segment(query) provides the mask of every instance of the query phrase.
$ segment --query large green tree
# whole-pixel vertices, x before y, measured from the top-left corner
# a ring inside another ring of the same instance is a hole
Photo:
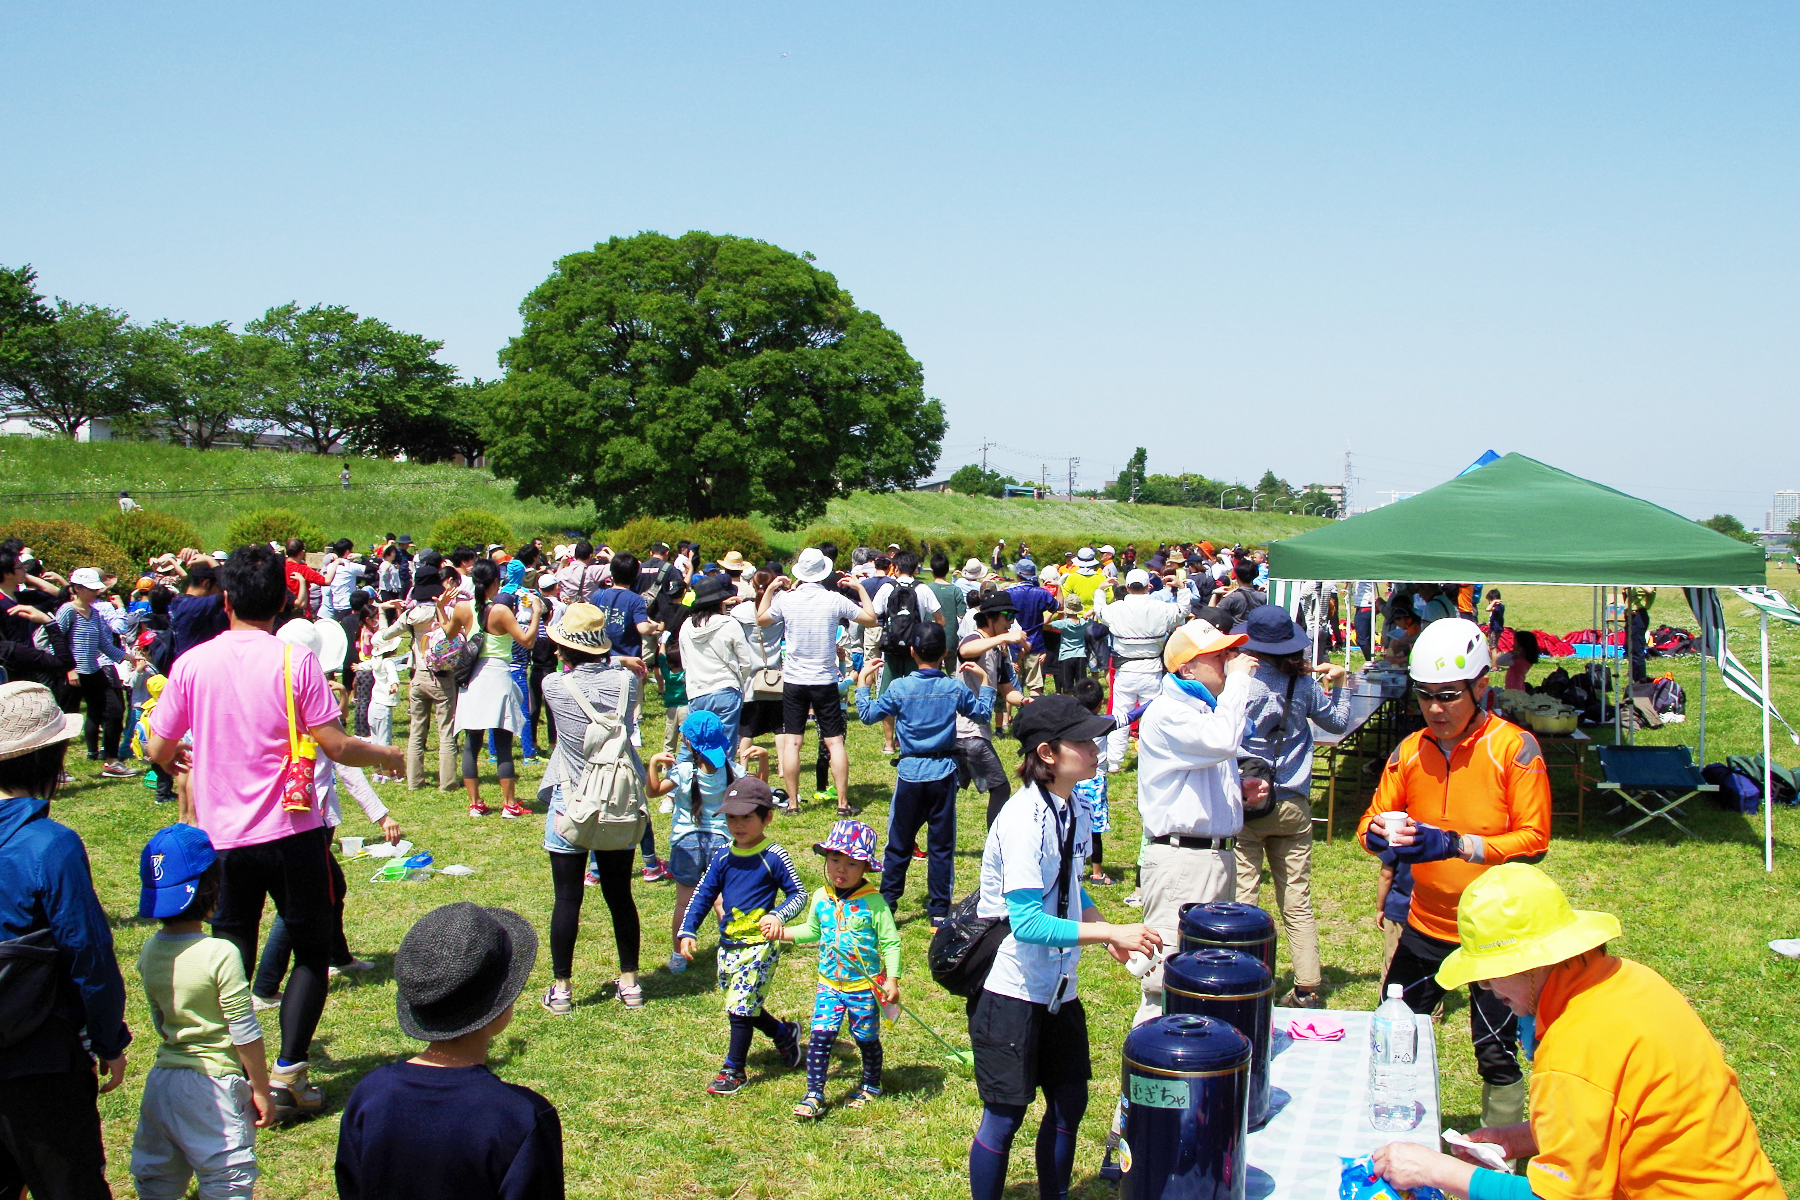
[[[1018,482],[1011,477],[975,464],[968,464],[958,469],[948,480],[948,485],[954,493],[969,495],[982,495],[999,498],[1005,496],[1005,485]]]
[[[125,313],[109,308],[57,300],[53,311],[42,305],[28,279],[7,271],[13,282],[7,285],[10,312],[0,337],[0,396],[28,413],[28,420],[36,427],[74,439],[84,425],[99,419],[126,419],[152,401],[163,377],[156,368],[157,351],[153,333],[132,324]],[[39,319],[45,311],[52,315],[49,321]],[[20,282],[31,294],[21,293]]]
[[[246,332],[269,342],[272,385],[259,415],[311,443],[315,453],[326,454],[339,442],[358,450],[380,452],[383,425],[426,412],[441,401],[441,391],[455,380],[454,369],[434,358],[442,343],[396,330],[379,320],[360,316],[342,306],[314,306],[303,310],[292,302],[275,308],[246,326]]]
[[[268,339],[236,332],[227,321],[201,326],[161,322],[151,331],[161,339],[160,367],[166,376],[156,405],[146,413],[146,419],[173,442],[199,449],[207,449],[222,441],[248,441],[267,420],[259,419],[273,400],[276,378],[271,362],[274,346]]]
[[[359,430],[359,438],[373,450],[385,454],[405,453],[410,459],[422,462],[444,462],[460,454],[469,467],[483,454],[487,443],[488,411],[499,382],[476,380],[453,383],[436,390],[420,405],[389,408]]]
[[[1745,526],[1740,519],[1730,514],[1717,514],[1701,521],[1699,523],[1715,531],[1743,542],[1754,543],[1758,540]]]
[[[885,490],[917,483],[936,461],[945,426],[942,406],[923,394],[922,371],[898,337],[806,257],[751,239],[692,232],[675,239],[655,232],[614,239],[563,259],[521,305],[525,327],[502,354],[506,380],[490,404],[489,466],[515,481],[517,494],[565,503],[591,502],[608,523],[644,514],[698,519],[761,512],[786,529],[822,515],[828,500],[858,490]]]

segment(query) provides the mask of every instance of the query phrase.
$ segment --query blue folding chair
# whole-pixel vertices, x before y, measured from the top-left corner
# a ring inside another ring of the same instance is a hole
[[[1719,791],[1719,786],[1705,782],[1692,761],[1690,750],[1686,746],[1661,747],[1602,746],[1598,748],[1604,779],[1596,784],[1596,789],[1616,792],[1623,803],[1643,814],[1639,819],[1617,831],[1614,836],[1620,838],[1658,818],[1664,819],[1690,838],[1698,837],[1674,816],[1684,803],[1701,793]]]

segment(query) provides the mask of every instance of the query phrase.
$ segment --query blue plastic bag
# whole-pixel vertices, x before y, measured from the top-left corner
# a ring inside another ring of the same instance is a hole
[[[1355,1157],[1341,1157],[1343,1165],[1340,1178],[1339,1200],[1445,1200],[1443,1193],[1437,1188],[1425,1187],[1409,1190],[1400,1189],[1379,1178],[1375,1171],[1372,1154]]]

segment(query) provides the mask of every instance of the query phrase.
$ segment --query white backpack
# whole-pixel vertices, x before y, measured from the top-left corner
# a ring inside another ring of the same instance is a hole
[[[594,710],[578,685],[571,681],[567,687],[590,721],[583,735],[584,764],[578,779],[563,782],[564,811],[555,815],[555,830],[561,838],[582,849],[604,851],[625,849],[639,844],[649,815],[645,787],[634,764],[624,715],[630,700],[630,687],[623,688],[616,710],[603,716]]]

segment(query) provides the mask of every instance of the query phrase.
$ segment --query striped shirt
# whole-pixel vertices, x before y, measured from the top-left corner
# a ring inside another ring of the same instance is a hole
[[[786,647],[783,668],[783,682],[804,686],[835,685],[838,679],[836,642],[842,626],[861,613],[861,606],[837,591],[828,589],[817,583],[803,583],[793,589],[779,592],[770,606],[769,615],[785,623]]]
[[[57,621],[68,638],[78,674],[92,674],[100,670],[102,657],[114,662],[122,661],[127,656],[118,639],[120,615],[112,605],[102,602],[92,603],[90,615],[84,617],[72,601],[63,605],[57,614]]]

